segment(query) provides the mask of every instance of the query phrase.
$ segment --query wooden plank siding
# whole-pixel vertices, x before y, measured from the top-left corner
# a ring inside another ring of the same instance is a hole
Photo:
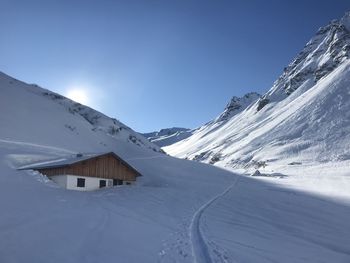
[[[127,181],[135,181],[139,173],[130,167],[125,163],[112,154],[106,154],[90,159],[67,165],[60,167],[37,169],[40,173],[48,176],[59,175],[67,175],[65,174],[90,177],[94,177],[110,179],[119,179]]]

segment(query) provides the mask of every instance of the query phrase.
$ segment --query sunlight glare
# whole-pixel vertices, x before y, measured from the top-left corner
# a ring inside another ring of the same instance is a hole
[[[87,105],[89,103],[89,99],[87,93],[87,91],[83,89],[79,88],[75,88],[68,90],[68,91],[66,95],[69,99],[73,100],[81,104]]]

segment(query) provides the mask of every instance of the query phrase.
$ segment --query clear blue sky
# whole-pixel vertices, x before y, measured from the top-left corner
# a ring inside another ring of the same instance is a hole
[[[350,1],[332,0],[328,1],[304,0],[285,1],[281,0],[251,1],[215,0],[207,1],[177,0],[73,1],[58,0],[32,1],[0,0],[0,71],[27,82],[64,94],[78,88],[86,91],[89,105],[112,117],[116,118],[138,131],[144,132],[175,126],[194,128],[210,120],[220,113],[233,95],[241,96],[250,91],[266,92],[285,67],[320,27],[341,16],[350,8]]]

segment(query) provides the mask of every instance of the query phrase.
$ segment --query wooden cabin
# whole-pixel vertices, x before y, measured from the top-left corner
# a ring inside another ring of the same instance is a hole
[[[114,185],[131,184],[136,181],[136,177],[141,175],[139,172],[113,152],[107,152],[109,153],[97,154],[91,154],[87,155],[79,154],[73,156],[58,160],[35,165],[28,166],[22,169],[29,169],[37,171],[51,179],[61,186],[67,189],[84,191],[95,190],[100,188],[114,186]]]

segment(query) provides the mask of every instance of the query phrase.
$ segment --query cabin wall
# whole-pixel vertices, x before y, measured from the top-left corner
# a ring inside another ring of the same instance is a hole
[[[57,175],[53,176],[48,177],[60,186],[60,187],[71,190],[86,191],[90,191],[100,189],[100,183],[101,179],[106,181],[106,186],[104,187],[112,187],[113,185],[113,179],[102,178],[94,177],[88,177],[73,175]],[[85,180],[84,185],[84,187],[78,187],[78,178],[81,178]],[[131,184],[134,182],[130,181],[124,181],[123,184]]]
[[[113,180],[111,179],[103,178],[91,177],[87,177],[72,175],[67,175],[67,184],[66,189],[72,190],[85,191],[90,191],[100,189],[100,180],[106,180],[106,187],[111,187],[113,184]],[[83,187],[78,187],[77,184],[77,180],[78,178],[82,178],[85,179],[85,186]]]
[[[38,171],[48,176],[63,175],[77,175],[87,177],[93,177],[109,179],[120,179],[124,181],[135,181],[136,179],[137,173],[124,164],[120,160],[116,159],[113,155],[104,155],[88,160],[84,161],[74,164],[63,167],[55,168],[39,169]]]

